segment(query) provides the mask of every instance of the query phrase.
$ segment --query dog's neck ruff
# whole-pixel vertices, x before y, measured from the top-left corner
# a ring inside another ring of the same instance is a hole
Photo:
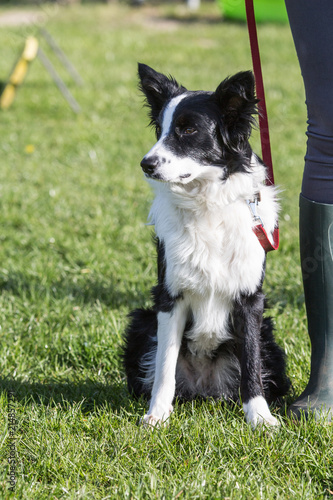
[[[212,178],[203,180],[197,179],[187,184],[177,183],[171,183],[149,180],[156,193],[156,198],[151,210],[149,219],[151,224],[155,224],[156,214],[156,204],[158,200],[165,197],[178,209],[193,212],[195,217],[209,212],[217,214],[227,206],[240,203],[248,207],[248,212],[251,217],[249,221],[258,240],[265,252],[269,251],[268,246],[274,246],[272,235],[277,222],[278,206],[276,200],[276,187],[265,185],[265,168],[253,153],[251,160],[251,171],[247,173],[235,173],[225,180],[221,180],[221,172],[220,167],[216,167],[216,171],[212,174]]]
[[[196,210],[198,206],[204,204],[210,207],[223,207],[239,201],[250,203],[250,200],[255,200],[257,205],[261,198],[260,194],[263,189],[275,190],[274,188],[265,186],[265,168],[253,154],[251,160],[251,170],[248,172],[241,172],[233,174],[226,179],[223,179],[223,171],[222,167],[218,166],[211,170],[209,177],[202,178],[197,178],[188,183],[174,182],[165,182],[148,178],[147,181],[152,185],[157,197],[166,193],[170,193],[174,205],[182,209],[191,209]]]

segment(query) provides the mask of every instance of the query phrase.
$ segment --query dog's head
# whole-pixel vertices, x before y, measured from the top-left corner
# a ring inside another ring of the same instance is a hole
[[[141,165],[147,177],[161,181],[186,184],[196,179],[225,179],[234,172],[247,171],[250,163],[251,149],[248,142],[252,127],[255,122],[254,115],[257,111],[254,80],[252,72],[241,72],[221,82],[215,92],[191,91],[180,85],[172,78],[164,75],[143,64],[139,64],[140,88],[145,95],[150,111],[151,124],[155,127],[157,142],[142,160]]]

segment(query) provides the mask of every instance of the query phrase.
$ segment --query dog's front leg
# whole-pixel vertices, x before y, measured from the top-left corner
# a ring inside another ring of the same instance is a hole
[[[158,423],[164,422],[169,416],[173,409],[172,402],[175,394],[176,378],[176,366],[182,338],[186,322],[186,308],[183,300],[179,299],[175,304],[171,312],[158,312],[157,348],[155,374],[149,410],[147,414],[142,418],[142,423],[155,426]]]
[[[265,398],[262,381],[261,366],[260,334],[264,308],[264,295],[260,292],[251,296],[242,298],[239,315],[242,319],[242,323],[244,339],[241,366],[241,395],[243,403],[243,407],[247,422],[254,428],[260,425],[266,425],[274,426],[278,425],[278,420],[272,416]]]

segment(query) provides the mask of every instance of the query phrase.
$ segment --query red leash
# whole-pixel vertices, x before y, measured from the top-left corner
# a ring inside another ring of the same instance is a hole
[[[273,167],[270,143],[269,129],[262,72],[255,17],[253,0],[245,0],[247,21],[250,43],[253,66],[256,84],[256,93],[259,100],[259,123],[261,143],[262,153],[262,158],[267,168],[267,174],[266,185],[274,185],[274,180]],[[278,225],[273,232],[273,243],[270,241],[262,223],[254,226],[254,231],[258,238],[262,246],[266,252],[277,249],[279,245],[279,230]]]

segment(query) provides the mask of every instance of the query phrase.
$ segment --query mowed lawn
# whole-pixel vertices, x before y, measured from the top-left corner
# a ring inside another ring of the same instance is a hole
[[[155,283],[155,254],[151,227],[145,226],[152,195],[138,164],[154,141],[137,87],[137,61],[143,62],[174,76],[187,88],[213,90],[228,75],[251,68],[247,29],[243,23],[223,22],[216,4],[204,4],[196,15],[189,14],[183,5],[131,7],[121,4],[86,3],[63,8],[54,3],[35,7],[41,25],[49,31],[74,64],[85,81],[81,88],[73,82],[33,26],[0,26],[0,80],[5,80],[29,34],[37,33],[43,47],[83,110],[75,116],[38,60],[34,61],[11,109],[0,112],[0,290],[0,364],[0,498],[53,499],[321,499],[333,496],[332,425],[311,420],[295,422],[284,416],[285,408],[275,408],[282,421],[279,431],[252,431],[245,422],[242,410],[211,401],[177,405],[168,427],[150,431],[137,425],[147,405],[129,396],[121,363],[122,336],[130,309],[150,304],[149,288]],[[298,200],[304,156],[306,114],[302,81],[288,25],[262,24],[259,29],[276,179],[281,188],[280,249],[268,255],[266,287],[278,340],[288,354],[288,372],[294,386],[285,403],[289,404],[302,390],[308,380],[310,355],[298,254]],[[9,491],[9,452],[14,449],[16,486],[14,492]],[[258,131],[253,136],[253,146],[260,154]],[[8,414],[14,413],[16,421],[14,428]],[[12,12],[7,5],[0,13]]]

